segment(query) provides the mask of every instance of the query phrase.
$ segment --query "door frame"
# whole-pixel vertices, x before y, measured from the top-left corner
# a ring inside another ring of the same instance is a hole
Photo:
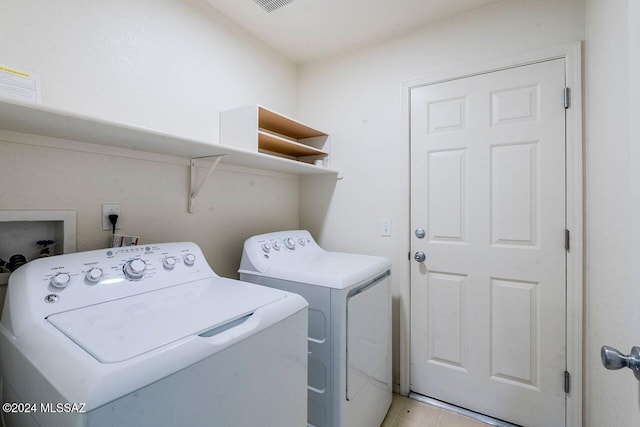
[[[566,185],[565,194],[567,227],[571,234],[570,249],[567,254],[566,347],[566,369],[571,375],[570,391],[566,396],[566,427],[578,427],[582,425],[583,389],[583,300],[584,226],[582,106],[582,41],[568,43],[514,55],[478,64],[463,64],[436,73],[402,81],[402,106],[403,140],[407,149],[407,170],[410,170],[411,141],[410,136],[410,93],[413,88],[464,78],[555,59],[564,59],[566,86],[570,88],[570,107],[566,110]],[[400,290],[400,295],[403,302],[400,306],[400,384],[399,393],[407,396],[410,392],[411,316],[411,274],[408,282]],[[411,192],[408,191],[408,201],[409,225],[411,217]],[[409,252],[411,238],[409,229]],[[409,171],[409,186],[411,181],[411,175]]]

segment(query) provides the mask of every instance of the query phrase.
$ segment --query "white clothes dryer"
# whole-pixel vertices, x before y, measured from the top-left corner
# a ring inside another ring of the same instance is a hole
[[[219,277],[211,270],[198,246],[192,243],[168,243],[108,249],[42,258],[28,263],[12,273],[0,325],[0,373],[2,377],[3,422],[7,427],[207,426],[277,426],[300,427],[306,421],[307,327],[307,303],[299,295]]]
[[[308,231],[296,230],[257,235],[246,240],[239,271],[241,280],[300,294],[309,302],[308,363],[308,427],[365,427],[380,426],[390,406],[392,398],[391,355],[391,315],[390,264],[387,258],[326,251],[318,246]]]

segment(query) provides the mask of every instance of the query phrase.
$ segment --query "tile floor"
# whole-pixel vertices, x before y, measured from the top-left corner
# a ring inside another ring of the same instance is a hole
[[[488,427],[489,425],[462,415],[402,396],[394,393],[391,407],[381,427]]]

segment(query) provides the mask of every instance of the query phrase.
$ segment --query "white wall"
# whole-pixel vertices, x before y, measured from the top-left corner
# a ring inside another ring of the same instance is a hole
[[[606,371],[601,365],[599,352],[602,345],[612,345],[627,354],[633,345],[640,345],[640,313],[638,309],[640,298],[640,218],[640,133],[638,100],[640,96],[640,4],[635,0],[586,0],[586,71],[585,75],[586,109],[586,262],[586,384],[587,398],[585,409],[587,426],[640,426],[640,402],[638,382],[627,368],[622,371]]]
[[[244,239],[254,234],[277,229],[296,227],[298,223],[298,180],[293,178],[249,174],[224,166],[213,174],[198,197],[195,214],[187,214],[187,197],[189,181],[189,168],[172,157],[151,156],[146,160],[9,143],[0,131],[0,180],[6,184],[0,187],[1,209],[72,209],[77,211],[77,250],[89,250],[104,247],[109,243],[110,232],[101,229],[101,202],[115,202],[121,204],[123,233],[141,236],[144,242],[194,241],[201,246],[209,262],[218,274],[230,277],[236,276]]]
[[[407,259],[409,244],[409,201],[408,188],[409,146],[403,135],[402,106],[402,84],[404,80],[437,73],[456,65],[467,65],[584,38],[584,9],[582,0],[502,1],[491,6],[441,22],[423,30],[349,55],[304,65],[300,72],[300,118],[328,131],[332,139],[333,164],[344,172],[344,179],[335,184],[333,198],[329,199],[334,183],[330,181],[304,181],[301,185],[301,226],[307,228],[320,237],[320,242],[329,248],[388,256],[393,262],[392,276],[394,291],[394,379],[399,382],[399,314],[408,307],[409,265]],[[379,237],[379,221],[382,217],[393,220],[393,237]]]
[[[41,74],[44,104],[87,115],[151,128],[194,139],[217,142],[219,111],[258,102],[293,117],[297,111],[297,67],[218,13],[203,0],[122,0],[100,1],[68,0],[0,0],[0,64],[24,69]],[[104,202],[121,203],[124,232],[141,236],[144,242],[192,240],[201,245],[210,263],[219,274],[233,276],[239,264],[242,241],[251,234],[298,227],[298,180],[289,178],[248,173],[231,168],[215,172],[198,199],[197,213],[187,214],[188,167],[183,159],[158,156],[140,156],[124,151],[96,154],[17,144],[13,142],[32,142],[38,138],[15,138],[2,132],[0,141],[0,209],[77,209],[77,250],[87,250],[106,246],[109,232],[101,231],[100,204]]]
[[[53,2],[44,0],[0,0],[0,64],[23,68],[42,75],[43,102],[63,109],[152,128],[196,139],[207,140],[217,138],[218,112],[250,103],[260,102],[284,114],[294,116],[297,111],[296,66],[217,12],[203,0],[121,0],[99,1],[63,0]]]

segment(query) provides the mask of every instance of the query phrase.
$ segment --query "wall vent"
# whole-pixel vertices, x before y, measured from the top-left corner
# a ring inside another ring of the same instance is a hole
[[[269,13],[286,5],[292,2],[294,0],[254,0],[254,2],[261,6],[265,11],[269,12]]]

